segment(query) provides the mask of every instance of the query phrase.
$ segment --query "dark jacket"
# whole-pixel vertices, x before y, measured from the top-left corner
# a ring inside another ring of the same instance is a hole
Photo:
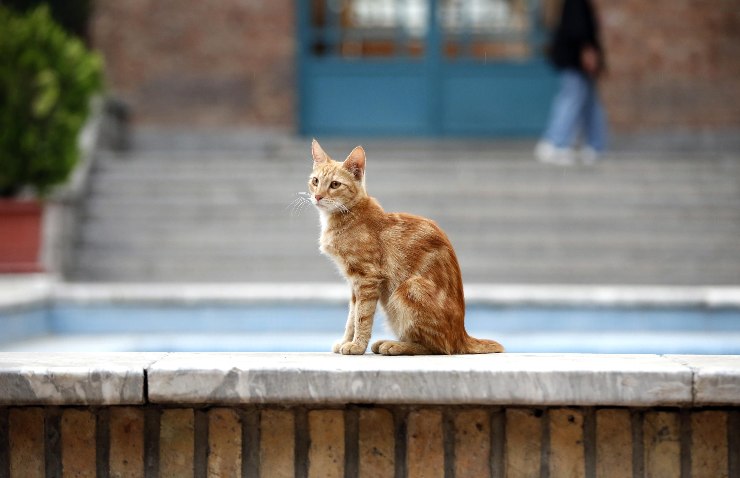
[[[590,0],[565,0],[563,5],[561,19],[555,31],[550,48],[550,59],[557,69],[565,69],[569,68],[583,71],[581,64],[581,53],[584,47],[589,46],[594,47],[599,53],[601,70],[604,66],[604,55],[599,39],[598,23]]]

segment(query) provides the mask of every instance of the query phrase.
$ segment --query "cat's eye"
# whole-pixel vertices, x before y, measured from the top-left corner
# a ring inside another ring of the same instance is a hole
[[[318,186],[319,182],[319,181],[317,177],[313,177],[312,179],[312,183],[314,186]]]
[[[330,188],[333,189],[334,189],[338,188],[341,184],[340,182],[336,181],[332,181],[330,184]]]

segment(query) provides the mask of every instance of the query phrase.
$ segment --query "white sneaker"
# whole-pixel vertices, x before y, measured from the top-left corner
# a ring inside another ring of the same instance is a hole
[[[590,147],[585,147],[580,150],[580,155],[579,157],[581,162],[586,165],[592,165],[599,161],[601,157],[600,153],[594,149]]]
[[[534,153],[537,160],[543,163],[565,166],[575,165],[576,161],[573,152],[570,148],[558,148],[548,142],[540,141],[537,145]]]

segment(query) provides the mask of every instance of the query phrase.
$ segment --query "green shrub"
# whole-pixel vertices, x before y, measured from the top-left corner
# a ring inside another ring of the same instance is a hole
[[[26,12],[35,9],[41,5],[47,4],[52,18],[68,32],[84,40],[87,40],[88,24],[93,6],[93,0],[0,0],[0,3],[18,12]]]
[[[12,197],[29,187],[42,197],[54,186],[65,181],[76,164],[79,154],[77,143],[78,134],[86,119],[91,96],[102,87],[102,60],[98,55],[87,50],[81,41],[69,35],[52,20],[47,7],[43,6],[24,14],[17,14],[0,5],[0,197]]]

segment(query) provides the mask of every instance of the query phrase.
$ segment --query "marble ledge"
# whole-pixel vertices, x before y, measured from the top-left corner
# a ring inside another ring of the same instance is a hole
[[[740,404],[740,356],[713,356],[691,355],[667,355],[668,358],[692,369],[694,380],[694,403],[700,405],[709,405]]]
[[[149,369],[149,400],[154,403],[281,403],[332,404],[356,403],[419,404],[553,405],[592,405],[635,406],[684,405],[692,403],[692,370],[685,365],[654,355],[508,354],[487,355],[407,357],[345,356],[326,354],[174,354],[156,363]]]
[[[327,353],[286,353],[22,354],[0,353],[0,405],[40,405],[193,404],[295,404],[314,405],[358,403],[447,405],[600,406],[648,407],[657,406],[740,406],[740,356],[679,356],[568,354],[511,354],[464,356],[387,357],[369,355],[343,356]]]
[[[7,405],[133,405],[146,403],[147,399],[145,395],[146,376],[145,370],[159,359],[165,357],[164,353],[0,353],[0,406]]]

